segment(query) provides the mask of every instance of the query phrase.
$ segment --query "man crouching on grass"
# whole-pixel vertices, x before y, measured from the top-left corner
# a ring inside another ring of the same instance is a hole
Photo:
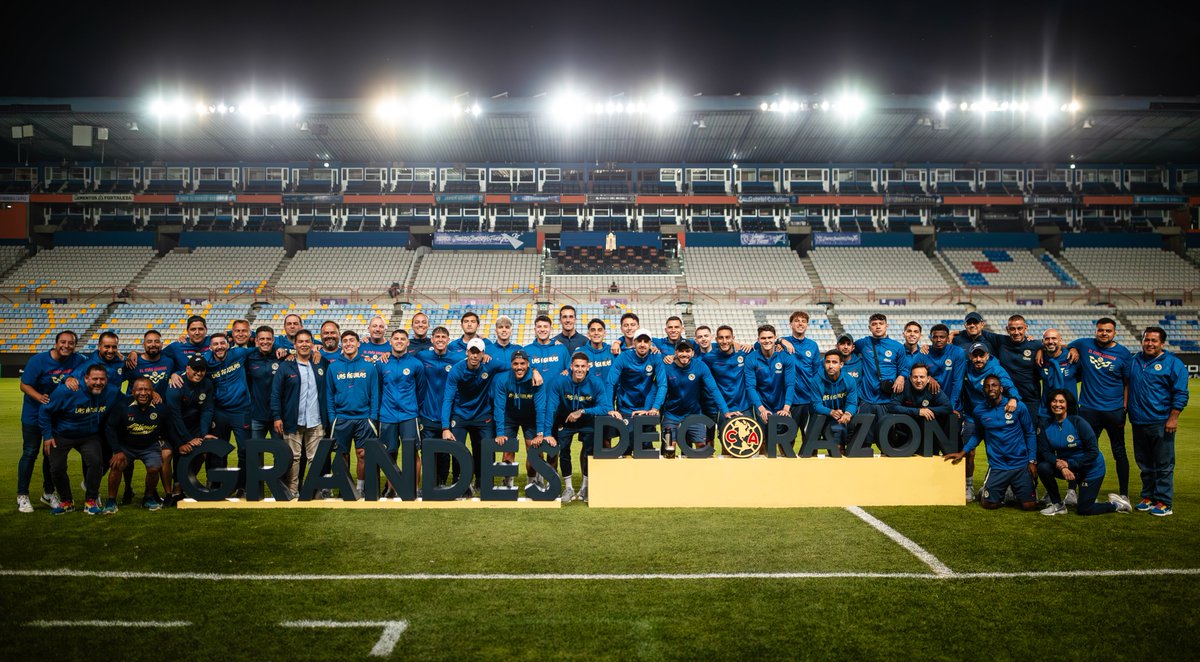
[[[982,494],[981,505],[986,509],[997,509],[1003,505],[1006,489],[1010,488],[1023,510],[1030,511],[1037,508],[1034,480],[1036,473],[1036,432],[1026,405],[1018,402],[1014,411],[1005,412],[1005,394],[999,378],[990,374],[984,381],[985,402],[978,405],[972,414],[975,420],[975,430],[961,451],[946,454],[943,459],[957,463],[978,446],[981,440],[986,440],[986,450],[989,466]]]

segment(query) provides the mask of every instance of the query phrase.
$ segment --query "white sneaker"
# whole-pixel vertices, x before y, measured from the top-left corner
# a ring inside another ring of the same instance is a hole
[[[568,483],[564,489],[561,496],[561,502],[565,504],[573,500],[575,496],[575,492],[572,485]]]
[[[515,479],[512,477],[508,477],[503,480],[503,487],[508,489],[514,488],[515,484]]]
[[[975,493],[972,487],[965,487],[966,497],[966,501],[969,503],[975,501],[976,497]]]
[[[1042,515],[1051,516],[1067,514],[1067,508],[1065,504],[1060,502],[1060,503],[1050,505],[1050,506],[1040,511]]]
[[[1110,493],[1108,496],[1108,501],[1116,506],[1116,512],[1123,513],[1132,513],[1132,505],[1128,498],[1118,494]]]
[[[22,513],[31,513],[35,511],[29,499],[28,495],[18,495],[17,498],[18,511]]]
[[[585,484],[585,486],[581,487],[578,493],[577,498],[584,503],[588,503],[588,488]]]
[[[60,499],[56,493],[44,493],[40,499],[41,502],[53,508],[58,508],[60,505]]]
[[[1077,492],[1073,489],[1068,489],[1064,497],[1064,504],[1068,506],[1076,506],[1078,502]]]

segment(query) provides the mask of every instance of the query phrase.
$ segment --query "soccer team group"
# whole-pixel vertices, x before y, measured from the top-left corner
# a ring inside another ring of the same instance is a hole
[[[283,438],[295,457],[284,476],[289,498],[297,498],[301,478],[324,437],[335,440],[334,460],[357,465],[357,497],[363,490],[366,445],[380,443],[395,463],[402,445],[434,437],[470,445],[474,480],[468,495],[478,494],[481,457],[515,462],[518,434],[529,453],[555,449],[550,465],[562,476],[562,502],[588,498],[588,460],[594,451],[594,417],[660,416],[662,456],[673,457],[678,443],[715,444],[711,432],[699,427],[678,428],[693,413],[721,421],[744,415],[765,422],[776,416],[792,417],[802,435],[817,414],[827,423],[818,432],[844,446],[858,414],[875,414],[866,439],[878,445],[879,423],[890,413],[911,416],[917,425],[961,426],[962,450],[944,453],[945,460],[966,463],[966,499],[996,509],[1007,502],[1051,516],[1075,506],[1079,515],[1140,511],[1163,517],[1172,514],[1175,429],[1188,399],[1187,368],[1164,348],[1166,331],[1148,327],[1136,353],[1115,342],[1115,321],[1097,319],[1094,337],[1067,341],[1053,328],[1032,340],[1024,317],[1011,315],[1004,334],[987,331],[979,313],[966,314],[962,330],[936,324],[925,334],[919,322],[904,324],[901,341],[889,337],[887,316],[872,314],[867,338],[843,335],[826,351],[806,335],[810,316],[801,310],[790,315],[790,334],[763,324],[753,339],[736,339],[730,326],[700,326],[686,339],[681,318],[668,318],[663,337],[652,337],[632,311],[623,314],[617,341],[609,342],[605,322],[594,318],[579,330],[574,307],[561,307],[557,331],[549,315],[534,320],[535,342],[522,346],[513,342],[513,320],[502,316],[494,323],[494,339],[479,336],[479,315],[464,313],[456,335],[417,312],[408,328],[389,329],[382,317],[371,320],[364,336],[326,320],[316,338],[297,314],[286,317],[282,335],[239,319],[229,330],[211,334],[204,317],[188,318],[185,336],[167,344],[157,330],[144,333],[142,351],[120,355],[117,335],[102,333],[95,353],[76,352],[77,334],[60,330],[52,350],[31,357],[21,378],[23,447],[18,474],[18,509],[33,513],[29,492],[37,460],[42,455],[42,501],[57,515],[75,510],[67,457],[73,448],[81,456],[86,514],[115,514],[123,479],[122,504],[133,503],[132,470],[136,460],[147,468],[142,506],[153,511],[174,504],[182,495],[171,468],[209,438],[233,439],[239,466],[245,466],[248,438]],[[1117,476],[1117,491],[1099,500],[1107,465],[1097,437],[1103,431]],[[1140,501],[1129,501],[1130,466],[1125,437],[1127,422],[1141,479]],[[436,485],[458,480],[464,467],[438,452]],[[985,442],[989,470],[978,493],[973,482],[975,447]],[[527,488],[547,489],[547,480],[526,463]],[[226,467],[227,458],[205,453],[198,461],[209,470]],[[574,443],[584,478],[577,494],[572,483]],[[1039,501],[1035,484],[1039,478],[1046,496]],[[397,496],[390,484],[383,497]]]

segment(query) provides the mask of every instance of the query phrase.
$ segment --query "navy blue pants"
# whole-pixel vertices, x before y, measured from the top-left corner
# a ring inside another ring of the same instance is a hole
[[[1080,407],[1077,414],[1093,428],[1098,440],[1102,431],[1107,432],[1110,443],[1111,454],[1117,473],[1119,489],[1119,494],[1128,496],[1128,488],[1130,473],[1130,465],[1125,440],[1125,424],[1126,412],[1124,408],[1115,410],[1104,411]]]

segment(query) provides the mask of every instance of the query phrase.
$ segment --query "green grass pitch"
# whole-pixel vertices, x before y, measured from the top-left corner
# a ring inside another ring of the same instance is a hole
[[[406,659],[1019,659],[1196,659],[1200,574],[1163,574],[1162,569],[1200,570],[1200,399],[1185,413],[1177,443],[1175,516],[1160,519],[1143,514],[1051,518],[1009,509],[986,513],[978,507],[870,508],[869,512],[948,566],[954,574],[937,578],[927,564],[846,509],[746,510],[592,510],[577,502],[555,511],[427,510],[145,511],[129,506],[113,517],[51,516],[41,503],[34,514],[18,514],[14,503],[20,400],[16,379],[0,380],[0,480],[10,495],[0,508],[0,660],[363,659],[375,652]],[[176,627],[82,626],[84,620],[187,623]],[[344,627],[285,627],[295,621],[341,622]],[[1116,488],[1112,462],[1102,495]],[[120,572],[169,573],[159,577],[122,577]],[[36,626],[34,621],[72,621],[70,625]],[[71,457],[72,480],[78,480],[78,460]],[[1134,466],[1131,492],[1140,485]],[[386,631],[383,622],[405,622]]]

